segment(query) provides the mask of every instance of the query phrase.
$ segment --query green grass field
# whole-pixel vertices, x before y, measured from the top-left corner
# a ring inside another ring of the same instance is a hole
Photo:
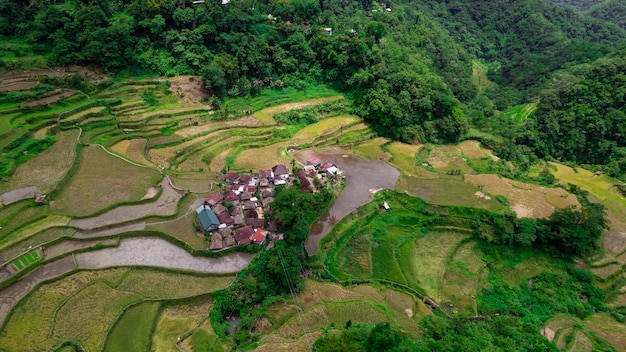
[[[538,103],[530,103],[526,104],[523,104],[512,107],[503,112],[503,115],[508,118],[512,119],[516,122],[522,124],[528,119],[533,117],[534,113],[537,109]]]
[[[431,178],[425,179],[418,177],[413,177],[405,175],[401,175],[396,184],[396,190],[403,192],[405,191],[412,195],[420,198],[434,204],[459,206],[479,208],[495,212],[503,212],[506,208],[494,198],[489,200],[478,197],[474,194],[480,190],[475,186],[466,182],[459,176],[454,176],[442,175],[438,178]]]
[[[152,329],[159,310],[159,302],[145,302],[128,308],[117,321],[107,336],[103,351],[107,352],[128,351],[146,351],[150,349],[151,337]]]
[[[194,351],[218,352],[222,352],[224,350],[217,336],[213,334],[209,334],[206,330],[202,329],[197,329],[191,336],[191,345]]]
[[[66,226],[69,222],[71,218],[60,215],[49,215],[39,220],[35,221],[0,238],[0,252],[4,251],[7,248],[15,245],[30,238],[43,231],[55,227],[61,227]]]
[[[167,352],[176,350],[183,337],[188,336],[194,332],[207,318],[207,312],[211,310],[211,300],[204,300],[197,303],[185,304],[164,307],[161,312],[156,322],[152,336],[152,350],[159,352]]]

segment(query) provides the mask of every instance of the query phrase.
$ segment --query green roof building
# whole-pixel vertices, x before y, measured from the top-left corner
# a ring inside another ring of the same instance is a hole
[[[197,215],[197,222],[200,227],[205,233],[213,231],[219,227],[220,223],[215,213],[207,205],[203,205],[196,209]]]

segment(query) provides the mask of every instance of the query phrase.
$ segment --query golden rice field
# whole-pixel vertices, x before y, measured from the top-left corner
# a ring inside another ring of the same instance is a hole
[[[346,131],[348,131],[348,126],[361,121],[359,117],[352,115],[341,115],[323,119],[313,124],[307,126],[297,132],[292,138],[294,140],[308,142],[315,138],[318,138],[341,129],[346,125]]]
[[[551,188],[524,183],[507,179],[494,174],[482,174],[478,175],[465,175],[464,179],[471,184],[479,188],[484,192],[493,196],[498,195],[502,195],[506,197],[510,204],[511,209],[517,213],[519,217],[528,217],[537,218],[548,217],[554,212],[555,208],[564,208],[569,206],[580,207],[578,201],[574,195],[569,193],[561,188]]]
[[[359,285],[344,287],[340,285],[331,283],[323,283],[310,280],[305,280],[305,289],[294,298],[294,304],[288,305],[277,303],[268,307],[267,312],[269,321],[273,322],[270,331],[261,341],[271,346],[278,343],[299,345],[303,336],[331,323],[341,326],[349,319],[354,323],[360,322],[373,324],[384,321],[388,321],[397,326],[410,327],[414,329],[410,334],[417,333],[420,329],[416,319],[421,318],[430,313],[423,311],[423,304],[407,294],[386,288],[377,288],[367,285]],[[267,346],[260,350],[267,350]]]
[[[594,197],[602,201],[610,209],[622,213],[626,210],[626,200],[615,190],[613,186],[621,182],[606,175],[596,176],[593,172],[578,167],[575,171],[570,167],[558,163],[550,162],[550,166],[556,169],[551,171],[559,182],[566,183],[570,183],[578,186],[589,193]]]
[[[483,148],[480,143],[480,142],[472,140],[467,140],[462,142],[455,146],[457,148],[461,151],[462,155],[466,157],[466,158],[477,159],[488,157],[497,162],[499,158],[493,154],[491,150]]]
[[[121,155],[133,161],[149,166],[155,166],[152,162],[145,157],[144,153],[146,146],[147,140],[143,138],[135,138],[137,139],[123,140],[110,147],[111,151]]]
[[[6,322],[0,335],[0,346],[8,350],[50,351],[60,341],[55,337],[49,337],[49,332],[53,331],[55,320],[55,312],[70,295],[81,290],[84,286],[97,281],[112,282],[117,282],[128,269],[118,268],[94,272],[79,272],[69,276],[64,279],[45,284],[34,290],[19,303],[14,312]]]
[[[393,142],[386,145],[385,148],[391,157],[388,161],[391,165],[397,168],[402,174],[422,178],[437,178],[438,176],[436,173],[428,171],[421,166],[417,164],[417,154],[424,145],[411,145],[399,142]]]
[[[453,145],[444,145],[435,147],[429,146],[428,156],[426,158],[427,163],[434,169],[440,172],[445,172],[451,170],[460,170],[462,174],[474,173],[471,167],[467,165],[463,155],[461,149]]]
[[[226,166],[226,159],[228,155],[232,152],[233,148],[225,148],[224,150],[219,152],[212,157],[209,163],[209,169],[213,172],[219,172],[225,168]]]
[[[225,138],[227,133],[226,131],[215,131],[203,136],[198,137],[174,146],[167,147],[163,148],[150,148],[147,154],[150,160],[156,163],[165,167],[168,166],[167,160],[174,157],[174,156],[185,148],[190,148],[195,147],[202,144],[200,143],[210,142],[218,138]]]
[[[291,158],[289,158],[286,152],[286,148],[291,145],[293,145],[293,142],[290,141],[286,142],[281,142],[258,148],[251,148],[243,150],[236,158],[234,162],[235,169],[240,170],[253,170],[254,173],[261,169],[270,169],[275,165],[280,164],[289,165]]]
[[[382,149],[382,146],[388,143],[390,141],[387,139],[382,137],[378,137],[369,140],[363,143],[358,144],[353,147],[353,153],[358,156],[361,157],[374,160],[388,160],[391,156],[390,154]]]
[[[200,323],[207,319],[207,313],[211,307],[211,300],[206,300],[197,303],[178,305],[165,307],[162,311],[156,323],[152,339],[152,347],[154,351],[161,352],[167,352],[176,350],[181,337],[188,335],[196,329]]]
[[[97,282],[77,292],[61,305],[56,312],[51,335],[60,338],[71,338],[79,340],[87,350],[92,351],[101,349],[109,328],[115,321],[124,307],[142,301],[141,295],[132,292],[113,290],[103,282]],[[98,297],[98,303],[94,302],[94,297]]]
[[[626,351],[626,325],[622,323],[619,323],[612,318],[606,313],[599,313],[591,316],[584,321],[585,327],[610,343],[616,348],[621,351]]]
[[[396,184],[396,190],[400,192],[406,192],[411,195],[418,197],[432,204],[471,207],[484,209],[495,212],[501,212],[506,208],[494,198],[488,199],[476,196],[476,192],[480,191],[478,187],[464,181],[462,177],[446,175],[434,174],[440,176],[436,178],[425,178],[401,175]]]
[[[89,115],[94,114],[101,114],[105,111],[105,107],[94,107],[75,114],[73,114],[63,118],[62,119],[63,122],[76,121],[81,119]]]
[[[111,327],[120,318],[120,314],[130,305],[145,301],[158,302],[164,299],[191,297],[207,294],[224,288],[232,282],[233,276],[214,277],[156,271],[148,269],[131,269],[118,268],[103,270],[78,272],[53,282],[42,285],[34,290],[19,303],[15,312],[9,318],[0,336],[0,345],[11,350],[50,350],[63,339],[71,338],[78,339],[87,351],[100,350],[105,342]],[[184,311],[196,311],[201,308],[183,308]],[[197,315],[203,314],[206,318],[206,311]]]
[[[322,334],[321,330],[305,334],[296,340],[288,340],[274,334],[266,335],[259,342],[260,346],[255,349],[255,352],[307,352],[311,351],[311,347]]]

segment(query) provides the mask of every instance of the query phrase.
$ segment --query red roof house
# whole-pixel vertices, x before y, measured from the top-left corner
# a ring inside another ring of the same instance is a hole
[[[258,214],[256,210],[254,209],[248,209],[250,210],[246,210],[245,215],[246,218],[258,218]]]
[[[260,229],[256,229],[256,230],[252,236],[251,237],[251,242],[256,244],[259,245],[263,244],[265,242],[268,232],[268,231]]]
[[[232,202],[239,200],[239,196],[233,191],[229,191],[225,193],[224,198],[225,201]]]
[[[226,175],[226,181],[232,183],[236,183],[239,181],[240,177],[239,173],[231,172]]]
[[[279,165],[275,165],[272,169],[272,177],[275,178],[279,177],[280,176],[288,176],[289,174],[287,167],[281,164],[277,164]]]
[[[319,166],[321,164],[321,160],[319,158],[313,157],[309,159],[308,158],[307,163],[315,167]]]
[[[217,214],[217,217],[220,223],[223,224],[228,225],[232,225],[234,224],[234,220],[233,219],[228,212],[221,212],[223,213]]]
[[[240,228],[235,231],[235,240],[236,240],[238,244],[247,244],[251,242],[251,237],[254,233],[254,228],[253,230],[252,226],[248,225]]]
[[[216,194],[213,194],[208,198],[205,199],[205,203],[206,201],[211,207],[217,204],[224,199],[223,195],[218,193],[214,193]]]
[[[253,218],[247,218],[246,220],[246,224],[255,228],[260,228],[265,226],[265,219]]]
[[[320,167],[321,170],[324,171],[329,168],[333,166],[335,166],[331,163],[326,162],[326,163],[321,164]]]
[[[271,178],[272,173],[271,170],[260,170],[259,173],[259,178]]]
[[[297,177],[299,178],[300,182],[300,187],[303,192],[313,192],[313,188],[310,182],[306,177],[305,171],[301,170],[297,172]]]

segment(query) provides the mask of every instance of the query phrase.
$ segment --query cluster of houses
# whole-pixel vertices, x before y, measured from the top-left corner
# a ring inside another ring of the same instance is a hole
[[[219,250],[229,247],[242,244],[253,244],[262,245],[270,235],[277,239],[282,239],[283,235],[277,232],[277,225],[267,218],[271,203],[274,199],[274,188],[278,185],[284,185],[288,187],[298,183],[302,192],[314,192],[315,190],[309,178],[321,177],[320,173],[342,173],[333,164],[323,163],[318,159],[310,159],[304,169],[297,172],[295,177],[291,177],[287,167],[283,165],[276,165],[270,170],[261,170],[255,175],[231,172],[220,176],[220,179],[226,183],[226,188],[223,192],[215,193],[204,200],[203,204],[196,209],[196,223],[205,235],[211,234],[209,250]]]

